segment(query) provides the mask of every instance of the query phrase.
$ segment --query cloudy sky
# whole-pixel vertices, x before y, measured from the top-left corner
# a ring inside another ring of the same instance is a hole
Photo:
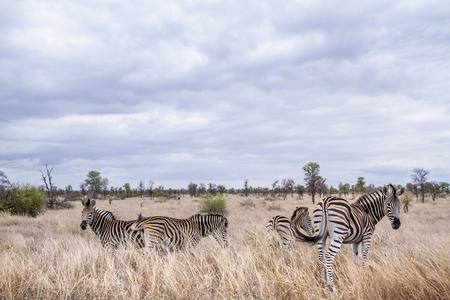
[[[292,179],[298,184],[304,184],[302,166],[316,161],[327,184],[336,187],[340,182],[354,184],[359,176],[378,186],[389,183],[402,184],[410,182],[413,167],[430,170],[429,180],[450,182],[450,2],[442,0],[393,1],[389,0],[359,1],[213,1],[157,1],[76,1],[0,1],[0,168],[12,182],[42,184],[40,170],[53,166],[53,182],[61,189],[71,184],[76,190],[89,171],[97,170],[116,188],[128,182],[135,188],[140,180],[169,188],[186,188],[189,182],[222,184],[229,188],[242,188],[246,178],[251,186],[269,187],[275,180]]]

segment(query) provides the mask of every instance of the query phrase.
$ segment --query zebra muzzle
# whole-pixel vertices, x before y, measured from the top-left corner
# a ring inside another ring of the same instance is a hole
[[[401,225],[400,219],[395,217],[394,216],[392,223],[392,228],[394,229],[398,229]]]
[[[86,230],[87,226],[87,222],[86,221],[82,221],[80,225],[80,226],[82,230]]]

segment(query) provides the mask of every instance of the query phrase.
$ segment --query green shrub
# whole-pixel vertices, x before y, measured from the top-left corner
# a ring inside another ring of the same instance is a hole
[[[43,191],[27,184],[20,187],[15,186],[7,189],[3,189],[1,194],[0,201],[0,210],[9,212],[13,215],[25,215],[35,217],[43,210],[46,204],[46,197]]]
[[[225,215],[227,214],[226,202],[223,195],[219,194],[221,195],[214,196],[210,195],[203,195],[202,198],[199,203],[200,211],[200,213],[215,213]]]
[[[403,205],[403,209],[405,213],[407,213],[409,209],[412,205],[413,199],[413,194],[411,192],[407,191],[406,191],[401,199],[401,201]]]

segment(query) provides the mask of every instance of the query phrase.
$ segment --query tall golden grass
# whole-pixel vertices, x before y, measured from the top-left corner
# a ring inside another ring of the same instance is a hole
[[[99,240],[91,230],[81,231],[80,226],[82,205],[77,202],[75,210],[49,211],[35,218],[12,216],[5,214],[0,215],[0,299],[33,298],[56,299],[76,298],[129,299],[450,299],[450,230],[449,223],[450,201],[439,197],[435,203],[415,203],[408,214],[401,214],[402,227],[396,231],[392,230],[386,217],[377,225],[365,272],[354,258],[349,244],[343,246],[335,261],[334,272],[338,292],[334,293],[321,284],[317,259],[317,248],[298,243],[293,250],[274,249],[269,246],[270,235],[266,233],[265,225],[272,216],[279,214],[289,217],[296,206],[308,206],[311,212],[313,208],[310,198],[266,201],[263,197],[249,197],[254,205],[246,205],[245,197],[227,196],[229,228],[229,247],[223,250],[212,237],[205,238],[194,250],[164,254],[153,253],[143,256],[143,249],[119,249],[113,256],[102,248]],[[135,219],[140,211],[146,216],[161,215],[183,218],[198,212],[198,199],[185,197],[179,200],[161,201],[137,198],[113,201],[97,201],[97,207],[113,212],[118,218],[126,220]]]

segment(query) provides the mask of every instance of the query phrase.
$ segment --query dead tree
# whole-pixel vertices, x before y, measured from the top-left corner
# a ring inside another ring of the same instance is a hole
[[[42,177],[42,181],[43,179],[45,187],[47,194],[48,202],[47,204],[48,208],[53,209],[55,208],[56,204],[55,187],[53,186],[51,173],[53,169],[53,167],[49,170],[47,163],[45,166],[46,168],[46,172],[45,174],[40,170]]]

